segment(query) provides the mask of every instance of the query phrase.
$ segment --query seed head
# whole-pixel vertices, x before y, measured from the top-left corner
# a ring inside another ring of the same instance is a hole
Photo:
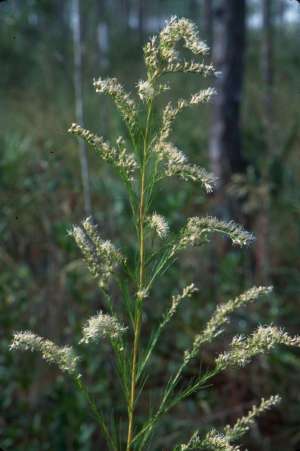
[[[111,340],[118,339],[127,329],[120,324],[116,318],[108,314],[104,314],[100,311],[99,313],[89,318],[83,328],[83,337],[80,341],[80,343],[87,343],[99,340],[101,338],[107,338]]]
[[[217,367],[223,370],[229,367],[243,367],[249,363],[254,356],[260,354],[269,352],[275,345],[282,344],[289,346],[300,346],[300,336],[290,337],[285,331],[273,326],[260,326],[253,334],[248,337],[238,336],[234,337],[230,346],[230,350],[222,354],[217,358],[216,363]]]
[[[128,125],[132,130],[134,129],[137,121],[137,115],[136,106],[134,102],[131,98],[129,94],[125,92],[125,90],[116,78],[110,78],[104,79],[100,78],[92,82],[95,88],[97,93],[102,93],[108,95],[113,99],[123,118]]]
[[[152,97],[153,98],[155,92],[153,87],[151,83],[147,80],[146,81],[140,80],[142,81],[139,81],[137,86],[138,88],[138,94],[141,100],[145,102],[149,101]]]
[[[152,228],[157,234],[160,238],[165,238],[168,233],[169,229],[169,225],[164,217],[156,213],[154,213],[149,219],[148,223],[149,223],[150,228]]]
[[[197,217],[189,218],[187,224],[183,230],[179,245],[179,248],[183,248],[187,246],[195,246],[207,241],[210,234],[215,232],[224,234],[224,235],[228,236],[234,245],[245,246],[252,242],[254,239],[253,235],[246,231],[239,225],[232,221],[228,222],[225,222],[214,217],[207,216],[202,218]]]
[[[19,350],[40,352],[44,360],[51,364],[55,364],[59,367],[61,371],[66,372],[76,377],[80,377],[80,374],[78,370],[78,363],[79,357],[75,353],[72,347],[67,346],[61,347],[57,346],[51,341],[43,338],[29,331],[16,332],[10,346],[10,350]]]

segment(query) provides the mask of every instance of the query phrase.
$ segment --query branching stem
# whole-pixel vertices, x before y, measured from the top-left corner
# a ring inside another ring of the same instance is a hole
[[[127,446],[126,450],[130,451],[133,437],[134,418],[134,414],[136,398],[136,392],[137,372],[139,348],[140,336],[141,330],[143,297],[142,294],[144,289],[145,263],[145,242],[144,231],[146,207],[145,196],[145,184],[147,164],[148,137],[149,133],[150,121],[152,106],[152,102],[149,102],[147,115],[146,128],[144,139],[142,164],[141,168],[140,199],[138,224],[139,240],[139,273],[137,286],[138,290],[134,324],[134,337],[132,357],[131,378],[130,396],[128,408],[128,425]]]

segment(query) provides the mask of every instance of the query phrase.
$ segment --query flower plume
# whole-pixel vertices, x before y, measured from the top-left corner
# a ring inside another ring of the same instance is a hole
[[[237,245],[241,247],[250,244],[254,239],[253,235],[245,230],[239,225],[232,221],[228,222],[225,222],[214,217],[208,216],[206,217],[193,217],[188,219],[187,225],[183,229],[181,238],[179,244],[179,248],[184,248],[188,246],[195,246],[207,241],[210,234],[216,232],[228,236],[234,245]]]
[[[273,326],[260,326],[253,334],[248,337],[238,336],[234,337],[231,343],[229,351],[222,353],[216,360],[216,364],[218,368],[223,370],[229,367],[243,367],[249,363],[254,356],[263,353],[265,354],[271,350],[275,345],[300,346],[300,336],[291,337],[285,332],[283,330]]]
[[[116,105],[119,110],[121,115],[131,130],[134,130],[137,120],[137,116],[136,107],[134,102],[126,91],[116,78],[109,78],[105,79],[99,78],[96,80],[94,80],[93,84],[97,93],[102,93],[107,95],[111,97],[114,101]]]
[[[138,89],[138,94],[140,98],[143,101],[147,101],[154,97],[155,92],[153,87],[151,83],[147,80],[146,81],[140,80],[137,85]]]
[[[155,36],[151,38],[144,48],[144,56],[149,78],[152,80],[166,73],[175,72],[196,73],[200,73],[204,76],[216,73],[214,66],[198,60],[197,59],[205,57],[208,53],[208,48],[205,42],[201,41],[197,28],[192,22],[185,18],[178,19],[175,15],[170,20],[166,21],[165,26],[160,33],[159,37]],[[183,41],[184,47],[190,51],[197,60],[184,60],[179,58],[179,53],[177,49],[177,45],[179,41]]]
[[[215,311],[210,319],[207,323],[203,331],[195,336],[191,350],[185,352],[185,359],[186,363],[196,356],[199,352],[201,346],[205,343],[210,342],[222,332],[222,328],[229,320],[229,315],[239,308],[252,302],[261,296],[269,294],[272,290],[272,287],[266,287],[263,286],[259,287],[253,287],[235,298],[225,303],[218,305]]]
[[[179,305],[184,299],[188,299],[192,297],[193,295],[194,294],[198,292],[198,288],[193,284],[195,283],[192,283],[183,288],[182,292],[176,295],[173,295],[172,298],[171,306],[167,316],[171,319],[176,312]]]
[[[169,62],[173,62],[177,60],[176,44],[179,40],[183,39],[185,47],[195,55],[200,56],[206,56],[209,50],[206,44],[200,40],[198,31],[194,23],[184,18],[178,19],[175,15],[169,20],[167,21],[165,26],[160,33],[160,44],[161,54],[164,59]]]
[[[240,447],[231,445],[226,435],[219,432],[214,429],[208,432],[204,438],[201,438],[198,431],[193,434],[188,443],[184,444],[179,447],[179,451],[198,450],[223,451],[240,451]]]
[[[225,435],[229,441],[235,441],[245,434],[255,423],[256,418],[280,403],[281,399],[279,395],[274,395],[267,399],[262,398],[260,403],[258,406],[254,405],[248,414],[238,419],[236,423],[232,426],[227,425],[224,430]]]
[[[126,331],[126,328],[121,325],[116,318],[110,315],[101,312],[89,318],[83,328],[83,336],[80,342],[83,343],[87,343],[99,340],[101,338],[107,338],[111,340],[120,338],[122,334]]]
[[[193,181],[201,184],[205,190],[205,191],[209,193],[213,191],[213,188],[216,182],[216,178],[204,169],[194,164],[189,163],[185,154],[175,146],[173,144],[166,142],[160,142],[154,149],[163,165],[164,175],[168,177],[177,176],[186,181]]]
[[[106,287],[118,265],[124,262],[126,260],[110,241],[101,239],[97,228],[90,217],[87,217],[82,223],[82,225],[72,227],[70,233],[74,238],[84,257],[93,276],[98,280],[101,287]]]
[[[150,228],[154,230],[160,238],[163,238],[167,236],[169,230],[169,226],[165,218],[162,216],[156,213],[154,213],[149,219],[148,223],[149,223]]]
[[[248,413],[247,415],[237,420],[237,422],[232,426],[226,426],[223,432],[219,432],[214,429],[210,431],[202,438],[197,430],[187,443],[179,447],[179,451],[198,450],[227,451],[239,451],[241,447],[232,444],[247,432],[254,424],[257,417],[263,414],[271,408],[279,403],[282,399],[277,395],[275,395],[266,400],[263,398],[258,406],[254,406]]]
[[[90,146],[99,152],[103,160],[109,163],[119,171],[121,175],[124,175],[128,180],[133,181],[135,173],[138,166],[135,160],[133,155],[126,150],[125,143],[123,139],[117,139],[118,150],[116,149],[106,142],[105,142],[103,138],[95,134],[75,123],[73,123],[68,131],[73,134],[78,136],[85,140]]]
[[[15,332],[12,342],[10,346],[10,350],[14,350],[35,351],[41,353],[43,359],[49,363],[57,365],[61,371],[66,372],[73,376],[80,377],[80,374],[78,370],[78,361],[79,359],[72,348],[68,346],[60,347],[55,344],[51,341],[43,338],[29,331]]]

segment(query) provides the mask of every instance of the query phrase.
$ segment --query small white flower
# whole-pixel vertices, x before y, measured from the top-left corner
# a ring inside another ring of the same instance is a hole
[[[138,300],[141,301],[146,298],[148,297],[148,293],[146,289],[142,289],[140,290],[136,293],[136,295]]]
[[[83,329],[83,337],[80,341],[80,343],[87,343],[91,342],[96,341],[100,338],[104,338],[115,339],[119,338],[128,328],[123,327],[116,318],[108,314],[104,314],[100,311],[99,313],[95,315],[88,319]]]
[[[149,81],[145,80],[147,81],[140,80],[138,83],[138,94],[139,96],[142,101],[147,101],[152,98],[153,98],[154,94],[154,89],[152,85]]]
[[[84,257],[93,276],[98,280],[100,287],[106,287],[110,281],[119,264],[124,263],[125,259],[115,246],[110,241],[102,239],[99,234],[97,226],[94,224],[92,219],[89,217],[83,221],[81,226],[74,226],[69,233],[73,236]]]
[[[150,217],[149,221],[149,225],[157,234],[160,238],[164,238],[168,233],[169,229],[168,223],[164,217],[156,213],[155,213]]]

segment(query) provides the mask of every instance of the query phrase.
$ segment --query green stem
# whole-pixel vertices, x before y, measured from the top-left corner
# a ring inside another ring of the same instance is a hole
[[[196,391],[219,372],[219,368],[215,368],[203,376],[198,379],[193,385],[189,387],[185,390],[178,396],[174,398],[174,400],[168,403],[169,398],[175,387],[177,383],[182,372],[186,365],[183,363],[178,370],[175,376],[169,383],[166,390],[161,403],[156,413],[150,419],[146,424],[142,430],[134,437],[134,441],[143,436],[141,443],[137,451],[141,451],[143,448],[154,428],[159,419],[169,411],[173,407]]]
[[[145,259],[145,239],[144,235],[145,215],[146,208],[145,201],[145,182],[146,176],[147,154],[149,128],[152,106],[152,102],[150,102],[148,106],[147,119],[144,140],[142,165],[141,172],[140,195],[139,218],[138,217],[139,231],[139,274],[137,287],[140,296],[137,296],[137,303],[135,311],[134,332],[134,337],[132,359],[130,397],[128,407],[128,424],[127,445],[126,450],[129,451],[132,449],[131,445],[132,445],[134,422],[134,414],[136,399],[136,393],[137,389],[136,385],[137,379],[137,368],[142,318],[142,306],[143,300],[142,295],[144,287]]]

